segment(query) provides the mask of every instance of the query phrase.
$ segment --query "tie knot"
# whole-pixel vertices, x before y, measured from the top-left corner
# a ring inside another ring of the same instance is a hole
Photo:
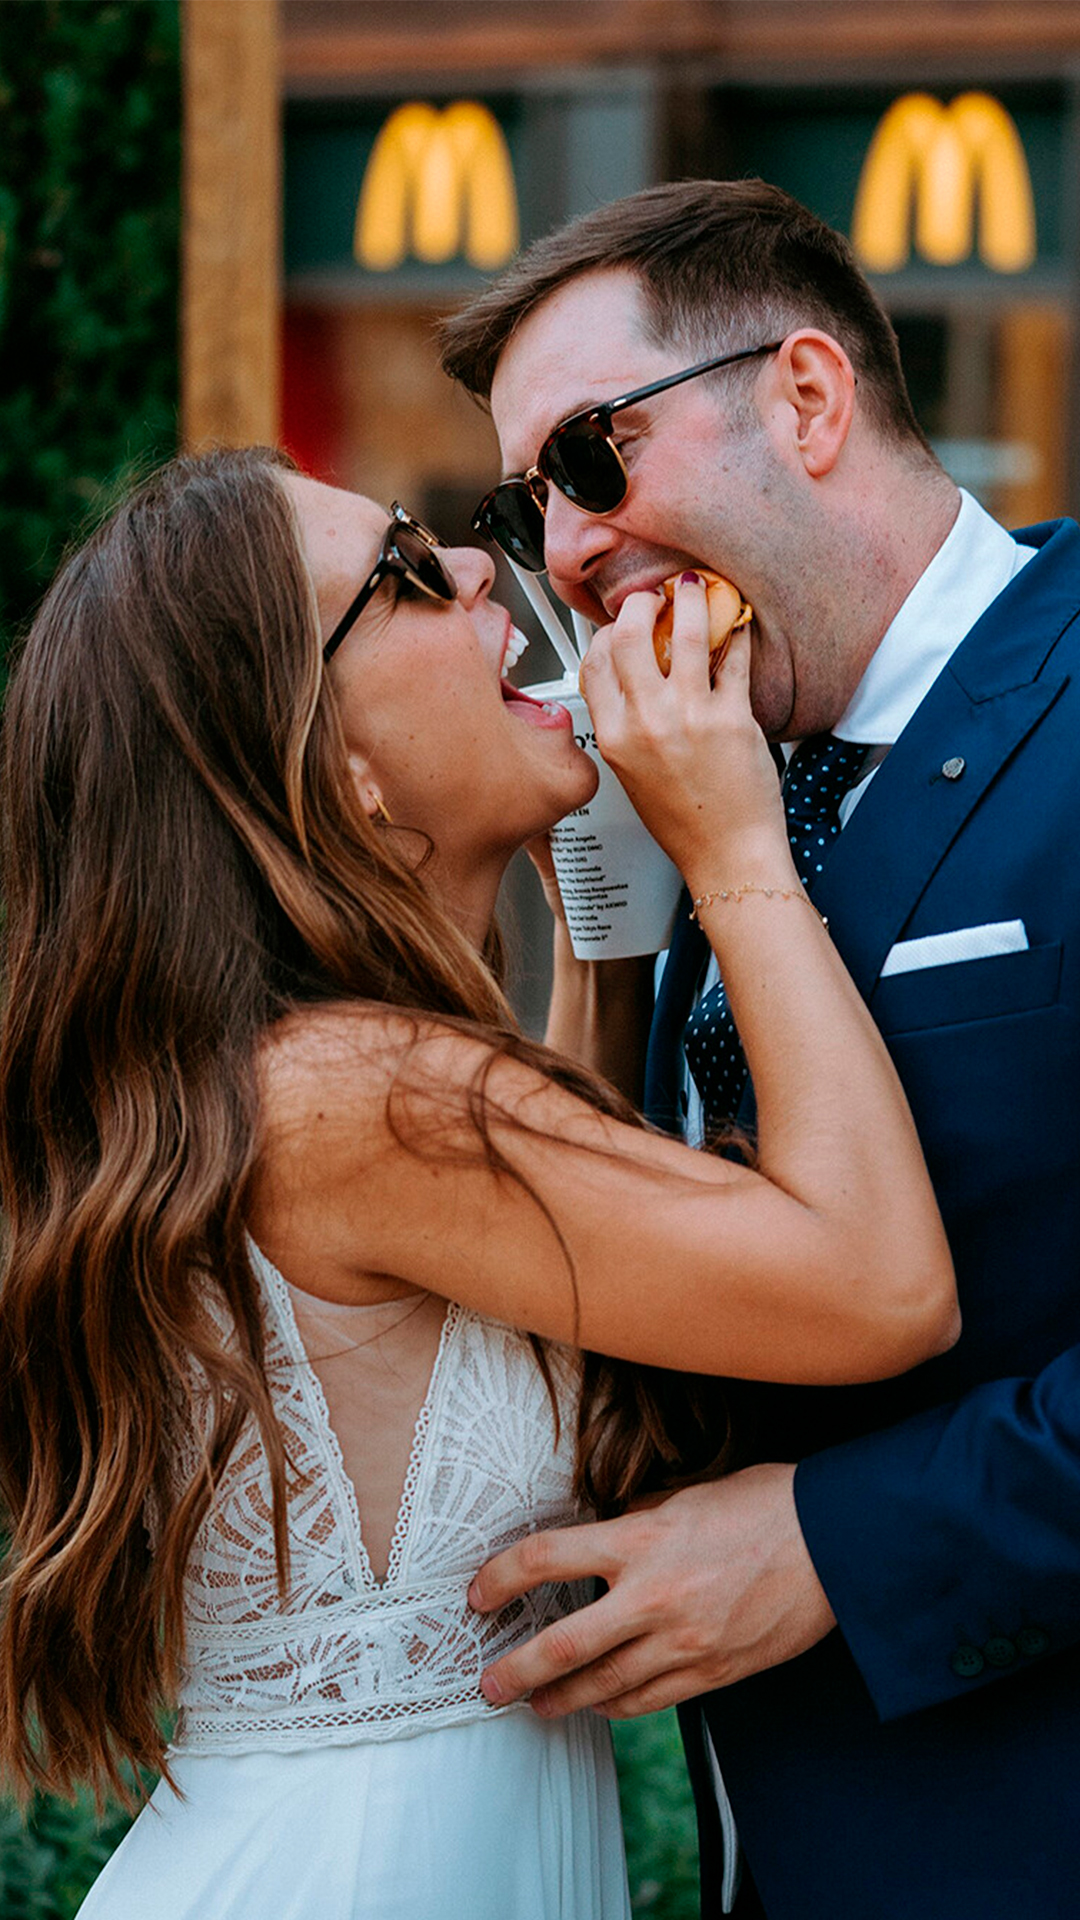
[[[868,752],[865,744],[843,741],[828,732],[803,740],[789,761],[784,782],[784,795],[789,814],[807,815],[828,812],[838,804],[855,780]]]
[[[782,787],[790,841],[802,885],[810,886],[822,870],[828,845],[840,831],[839,810],[843,797],[858,778],[868,750],[865,744],[843,741],[828,732],[805,739],[790,759]]]

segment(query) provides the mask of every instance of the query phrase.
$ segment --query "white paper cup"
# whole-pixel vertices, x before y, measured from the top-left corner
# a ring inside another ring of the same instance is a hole
[[[590,803],[559,820],[551,832],[553,859],[575,956],[582,959],[621,958],[657,953],[668,945],[682,882],[678,870],[647,831],[620,782],[598,753],[587,704],[572,680],[565,679],[523,689],[534,698],[566,706],[572,715],[575,739],[599,768],[600,784]]]

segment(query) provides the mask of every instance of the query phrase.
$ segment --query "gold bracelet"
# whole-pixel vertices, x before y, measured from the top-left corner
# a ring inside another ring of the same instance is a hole
[[[704,893],[694,899],[689,917],[693,921],[700,919],[700,910],[717,901],[740,901],[747,895],[760,895],[766,898],[794,899],[803,901],[827,928],[828,921],[803,889],[794,890],[760,886],[751,884],[742,884],[738,886]]]

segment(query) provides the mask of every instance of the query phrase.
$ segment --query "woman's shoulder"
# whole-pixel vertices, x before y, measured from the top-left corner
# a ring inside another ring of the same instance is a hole
[[[265,1130],[318,1115],[325,1122],[343,1113],[351,1129],[367,1108],[374,1124],[383,1125],[387,1096],[405,1083],[414,1093],[470,1082],[483,1060],[491,1055],[493,1042],[464,1023],[443,1018],[423,1010],[366,1001],[329,1001],[294,1008],[264,1032],[257,1053],[257,1077]]]
[[[360,1002],[323,1002],[294,1008],[263,1032],[255,1058],[259,1108],[259,1162],[273,1166],[279,1177],[297,1162],[302,1166],[316,1156],[313,1170],[331,1171],[338,1150],[346,1146],[351,1153],[383,1130],[388,1097],[407,1059],[432,1023],[396,1007]]]
[[[257,1056],[257,1079],[265,1123],[285,1126],[317,1116],[323,1127],[339,1118],[351,1129],[366,1116],[379,1131],[386,1129],[389,1099],[391,1133],[396,1102],[421,1122],[425,1111],[436,1113],[443,1124],[454,1111],[473,1128],[475,1120],[474,1098],[478,1090],[496,1107],[553,1096],[561,1106],[581,1106],[581,1101],[557,1090],[557,1056],[514,1033],[423,1010],[366,1001],[333,1001],[295,1008],[264,1032]]]
[[[250,1234],[284,1276],[322,1297],[353,1298],[357,1249],[349,1232],[335,1229],[348,1216],[340,1204],[342,1190],[377,1153],[390,1091],[417,1033],[417,1020],[398,1009],[360,1001],[319,1003],[294,1008],[264,1031],[256,1053],[256,1079],[259,1108],[256,1155],[247,1189],[245,1215]]]
[[[260,1039],[257,1057],[261,1091],[265,1097],[282,1098],[301,1093],[308,1082],[340,1069],[351,1070],[359,1063],[374,1068],[382,1058],[396,1051],[400,1054],[417,1030],[417,1016],[399,1007],[361,1000],[319,1001],[295,1006],[265,1029]]]
[[[493,1041],[424,1011],[360,1001],[328,1002],[295,1008],[263,1033],[256,1062],[259,1113],[256,1156],[248,1187],[247,1220],[256,1242],[264,1247],[302,1251],[306,1262],[316,1245],[329,1264],[363,1265],[363,1250],[356,1237],[357,1217],[374,1234],[392,1187],[391,1163],[474,1137],[469,1097],[493,1052]]]
[[[286,1275],[329,1297],[347,1297],[359,1278],[394,1276],[519,1323],[507,1270],[525,1237],[545,1236],[546,1199],[537,1204],[536,1181],[558,1190],[585,1177],[579,1149],[587,1148],[593,1186],[600,1163],[633,1149],[636,1164],[651,1165],[653,1145],[557,1083],[536,1050],[515,1036],[396,1007],[333,1004],[294,1010],[265,1036],[259,1067],[259,1121],[256,1156],[247,1190],[246,1218],[253,1236]],[[565,1304],[565,1257],[556,1250],[550,1283]],[[484,1241],[490,1285],[476,1282],[476,1247]],[[570,1322],[560,1313],[539,1331],[566,1339]]]

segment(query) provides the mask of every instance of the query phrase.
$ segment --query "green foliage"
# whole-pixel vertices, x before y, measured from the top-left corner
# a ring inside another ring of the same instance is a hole
[[[671,1711],[613,1725],[633,1911],[657,1920],[696,1920],[699,1913],[696,1823],[675,1712]]]
[[[130,1818],[119,1810],[100,1823],[89,1796],[81,1796],[75,1804],[40,1797],[25,1820],[10,1804],[0,1804],[0,1913],[4,1920],[71,1920],[89,1887],[126,1830]]]
[[[128,469],[174,450],[176,439],[180,108],[178,0],[2,0],[0,7],[0,647],[33,609],[71,536],[100,510]]]

